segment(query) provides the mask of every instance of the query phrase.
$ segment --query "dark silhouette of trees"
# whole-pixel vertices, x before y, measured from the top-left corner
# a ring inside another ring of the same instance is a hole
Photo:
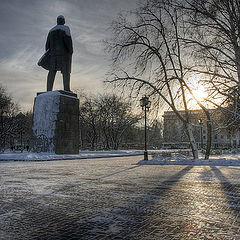
[[[5,147],[9,147],[9,146],[14,143],[12,142],[14,137],[18,134],[19,128],[19,123],[17,117],[16,119],[17,112],[18,114],[19,109],[18,105],[14,102],[11,96],[9,95],[4,87],[0,85],[0,150],[4,150]]]
[[[85,142],[89,143],[92,150],[96,149],[96,146],[98,142],[99,137],[99,130],[98,132],[99,126],[99,111],[97,108],[95,99],[93,97],[89,97],[83,96],[83,97],[80,101],[80,112],[79,116],[80,124],[80,147],[86,146]]]
[[[132,113],[131,104],[125,100],[115,95],[100,95],[102,96],[90,97],[84,96],[80,101],[80,134],[81,138],[80,142],[82,148],[88,148],[90,143],[90,148],[93,150],[100,148],[101,149],[118,149],[128,129],[139,121],[139,117]]]

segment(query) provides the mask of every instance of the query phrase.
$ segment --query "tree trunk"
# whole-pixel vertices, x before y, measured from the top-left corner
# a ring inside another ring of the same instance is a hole
[[[209,116],[207,114],[207,143],[206,147],[205,160],[209,159],[211,149],[212,135],[212,126],[211,121]]]
[[[80,129],[79,134],[79,141],[80,149],[83,149],[83,141],[82,136],[82,132]]]
[[[192,127],[190,123],[186,123],[186,126],[187,134],[189,138],[189,140],[191,147],[193,155],[194,160],[195,159],[198,159],[198,152],[197,145],[195,139],[193,135],[193,132]]]
[[[94,151],[95,149],[95,140],[94,136],[91,140],[91,150]]]

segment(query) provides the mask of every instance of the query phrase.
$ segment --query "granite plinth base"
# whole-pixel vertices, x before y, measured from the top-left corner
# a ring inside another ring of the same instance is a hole
[[[33,120],[32,136],[30,145],[31,151],[36,152],[52,152],[58,154],[79,154],[79,101],[76,94],[70,92],[59,90],[61,91],[53,91],[38,93],[34,101]]]

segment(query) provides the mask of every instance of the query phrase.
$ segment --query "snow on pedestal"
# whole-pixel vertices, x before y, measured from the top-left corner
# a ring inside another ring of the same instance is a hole
[[[53,141],[55,134],[57,117],[59,110],[60,97],[60,93],[56,91],[53,92],[51,92],[38,95],[35,99],[34,107],[33,122],[33,130],[32,128],[33,133],[37,138],[42,140],[42,145],[41,143],[39,144],[43,146],[36,146],[42,148],[38,150],[43,151],[54,152],[54,145]],[[48,145],[49,146],[44,146],[44,145]]]
[[[79,137],[78,112],[79,101],[75,94],[69,92],[61,91],[49,91],[51,92],[40,93],[35,99],[34,105],[33,120],[32,136],[31,141],[31,150],[34,152],[50,152],[60,154],[74,154],[78,153]]]

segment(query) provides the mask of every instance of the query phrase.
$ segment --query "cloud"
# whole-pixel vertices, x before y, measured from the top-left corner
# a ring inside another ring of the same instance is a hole
[[[105,54],[102,40],[108,37],[110,33],[107,30],[111,22],[120,10],[127,10],[136,6],[135,0],[131,1],[127,0],[87,0],[50,0],[11,0],[11,1],[1,1],[0,16],[1,23],[0,30],[0,42],[1,46],[0,59],[0,64],[1,82],[12,94],[24,109],[28,109],[32,106],[34,97],[38,91],[45,91],[47,71],[37,66],[37,62],[43,53],[46,39],[48,32],[56,23],[56,17],[61,14],[65,16],[66,20],[66,25],[70,26],[74,45],[74,50],[72,71],[71,78],[71,89],[84,88],[88,91],[97,92],[102,92],[104,88],[102,83],[108,70],[109,63],[107,60],[108,56]],[[58,74],[54,84],[54,88],[62,89],[62,76]]]

